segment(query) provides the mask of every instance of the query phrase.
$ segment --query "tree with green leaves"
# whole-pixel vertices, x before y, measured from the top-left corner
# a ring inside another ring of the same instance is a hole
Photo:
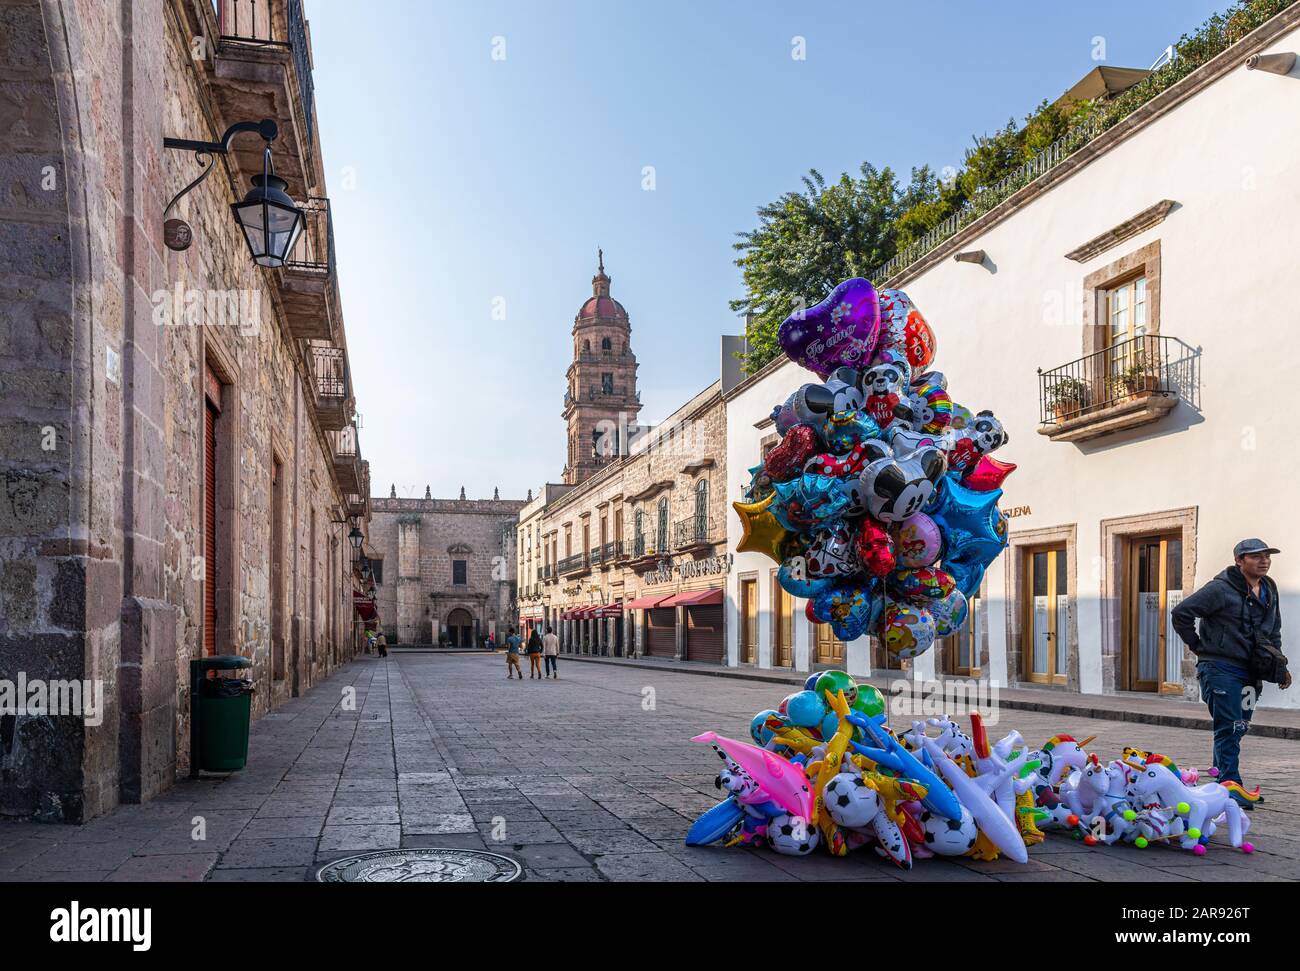
[[[804,192],[790,191],[758,210],[759,228],[739,233],[734,248],[743,255],[737,258],[749,297],[731,301],[731,310],[754,314],[748,330],[749,348],[745,369],[755,371],[781,351],[775,337],[780,323],[794,311],[819,303],[842,279],[866,275],[894,255],[896,226],[899,216],[930,195],[938,183],[928,168],[913,170],[910,184],[900,191],[896,177],[889,168],[879,170],[864,161],[857,178],[846,173],[829,185],[816,169],[803,178]]]

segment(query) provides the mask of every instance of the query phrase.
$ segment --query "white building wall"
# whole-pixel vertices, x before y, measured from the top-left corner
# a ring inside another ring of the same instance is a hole
[[[1300,659],[1300,463],[1292,381],[1300,380],[1300,284],[1295,243],[1300,215],[1300,127],[1292,122],[1300,105],[1300,68],[1287,78],[1238,67],[978,237],[961,241],[961,250],[985,249],[989,262],[983,266],[946,259],[901,285],[932,325],[937,339],[936,368],[946,373],[954,400],[976,410],[991,408],[1011,435],[996,457],[1020,466],[1006,481],[1002,507],[1029,506],[1030,514],[1010,519],[1011,531],[1075,524],[1079,688],[1088,694],[1102,692],[1102,520],[1194,506],[1197,516],[1195,583],[1198,588],[1231,562],[1231,546],[1246,536],[1259,536],[1282,550],[1272,566],[1282,597],[1284,651]],[[1078,444],[1054,442],[1039,434],[1039,369],[1055,368],[1083,356],[1083,279],[1090,273],[1158,239],[1161,251],[1160,334],[1180,339],[1198,357],[1196,394],[1158,422]],[[787,363],[728,400],[728,460],[734,501],[770,430],[753,427],[794,389],[816,376]],[[987,572],[988,675],[1008,684],[1008,554]],[[1164,199],[1178,203],[1164,221],[1079,265],[1064,254]],[[759,570],[760,664],[768,664],[769,559],[740,553],[728,584],[730,657],[737,657],[736,576]],[[1300,707],[1300,690],[1267,687],[1262,705]],[[1281,37],[1269,51],[1300,50],[1300,30]],[[850,670],[865,656],[866,638],[849,649]],[[808,625],[800,613],[795,622],[807,661]],[[734,512],[730,520],[733,549],[741,531]]]

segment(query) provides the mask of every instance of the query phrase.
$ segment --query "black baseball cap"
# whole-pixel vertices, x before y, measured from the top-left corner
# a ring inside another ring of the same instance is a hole
[[[1234,559],[1249,554],[1260,553],[1279,554],[1280,550],[1268,546],[1263,540],[1256,538],[1250,538],[1241,541],[1235,546],[1233,551]]]

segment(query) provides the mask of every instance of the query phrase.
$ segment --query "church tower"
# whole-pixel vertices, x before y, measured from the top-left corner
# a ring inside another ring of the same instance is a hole
[[[602,251],[598,251],[598,272],[592,279],[593,294],[580,308],[573,324],[573,361],[568,370],[563,415],[568,425],[568,448],[564,479],[569,484],[579,484],[627,450],[627,437],[635,433],[640,405],[636,382],[637,363],[630,347],[630,325],[627,313],[621,304],[610,296],[610,279],[605,273]]]

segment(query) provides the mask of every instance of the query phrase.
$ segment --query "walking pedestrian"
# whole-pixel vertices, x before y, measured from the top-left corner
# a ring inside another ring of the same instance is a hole
[[[554,632],[552,627],[547,626],[546,633],[542,638],[542,649],[545,662],[545,675],[558,679],[557,668],[559,649],[559,638]]]
[[[534,627],[528,638],[526,650],[530,663],[530,678],[542,679],[542,663],[541,661],[543,648],[541,636]]]
[[[1242,783],[1239,762],[1241,744],[1266,680],[1287,689],[1292,680],[1281,652],[1281,618],[1277,584],[1267,575],[1273,555],[1281,552],[1256,537],[1239,542],[1233,549],[1234,563],[1174,608],[1171,617],[1174,630],[1197,657],[1197,672],[1201,693],[1212,716],[1214,759],[1219,781]],[[1234,792],[1231,797],[1244,809],[1253,810],[1253,803]]]
[[[522,669],[520,665],[519,655],[522,642],[521,638],[516,634],[515,629],[511,626],[506,642],[506,653],[508,673],[508,679],[512,679],[515,673],[518,672],[519,680],[523,680]]]
[[[380,657],[386,658],[388,655],[386,635],[381,630],[378,634],[376,641]]]

